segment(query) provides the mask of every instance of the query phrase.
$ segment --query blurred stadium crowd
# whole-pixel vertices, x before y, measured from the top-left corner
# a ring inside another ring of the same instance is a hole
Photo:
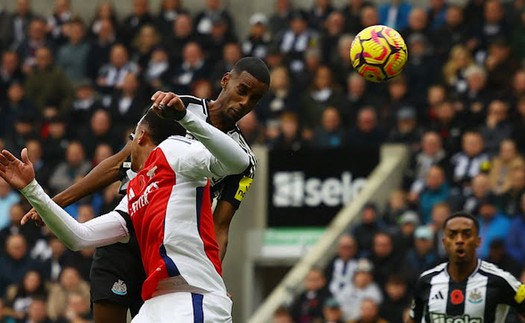
[[[483,244],[478,254],[524,280],[525,240],[520,237],[525,231],[525,27],[525,1],[470,0],[462,7],[439,0],[431,0],[422,8],[397,0],[379,5],[362,0],[350,0],[338,8],[328,0],[314,0],[306,10],[297,10],[290,0],[276,0],[271,14],[254,13],[249,19],[250,27],[244,39],[236,35],[232,8],[225,9],[219,0],[208,0],[201,12],[189,13],[180,0],[163,0],[160,8],[151,8],[146,0],[135,0],[131,12],[120,18],[110,3],[100,3],[91,21],[84,21],[74,14],[68,0],[56,0],[51,16],[41,16],[32,11],[30,0],[17,0],[14,11],[0,11],[0,146],[17,153],[27,145],[40,182],[52,195],[60,192],[122,146],[156,90],[160,89],[212,99],[219,93],[221,78],[240,57],[251,55],[265,59],[271,71],[271,88],[255,110],[238,123],[249,142],[275,149],[378,147],[389,142],[407,144],[412,155],[403,186],[393,193],[384,213],[371,203],[362,210],[362,221],[340,240],[337,258],[326,268],[311,271],[305,282],[305,293],[275,314],[275,322],[398,322],[409,305],[411,287],[420,272],[444,258],[441,225],[451,210],[466,209],[481,219]],[[90,322],[89,271],[93,250],[71,253],[52,234],[31,224],[21,227],[18,222],[29,207],[3,180],[0,184],[0,322]],[[383,84],[367,83],[352,70],[348,52],[354,35],[364,27],[383,23],[399,30],[408,44],[409,60],[402,76]],[[86,221],[113,208],[118,199],[116,188],[111,187],[66,209],[80,221]]]

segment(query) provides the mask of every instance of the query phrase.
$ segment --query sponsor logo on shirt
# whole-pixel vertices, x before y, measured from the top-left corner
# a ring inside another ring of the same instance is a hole
[[[430,312],[430,322],[435,323],[483,323],[483,319],[481,318],[477,318],[469,316],[471,315],[453,316],[449,316],[445,314],[435,313]]]
[[[149,184],[144,191],[144,193],[135,201],[131,204],[131,214],[129,215],[132,215],[141,209],[149,204],[149,201],[148,197],[151,192],[158,189],[159,188],[158,184],[158,180]]]
[[[235,199],[239,201],[242,201],[251,184],[253,181],[253,179],[245,176],[240,180],[238,189],[235,195]]]
[[[439,292],[433,295],[431,299],[432,300],[440,300],[438,299],[442,300],[444,299],[443,295],[441,291],[439,291]]]
[[[122,296],[127,294],[127,287],[124,281],[123,281],[119,279],[118,281],[113,284],[111,291],[116,294]]]

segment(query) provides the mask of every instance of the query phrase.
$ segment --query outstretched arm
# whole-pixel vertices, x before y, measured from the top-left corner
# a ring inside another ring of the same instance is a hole
[[[125,161],[130,154],[130,146],[128,142],[123,149],[114,155],[102,161],[85,176],[68,188],[54,197],[53,200],[59,205],[63,207],[70,205],[80,199],[101,189],[118,180],[118,174],[120,165]],[[22,225],[31,219],[40,224],[43,224],[37,212],[33,209],[22,218],[21,223]]]
[[[156,112],[163,117],[169,119],[176,120],[197,139],[201,142],[216,159],[211,164],[212,176],[222,176],[241,173],[249,166],[250,161],[248,156],[244,150],[230,137],[215,127],[195,115],[186,109],[180,98],[176,96],[173,106],[166,106],[152,107]]]
[[[128,142],[123,149],[115,154],[105,159],[96,166],[85,176],[68,188],[54,197],[53,199],[59,206],[67,206],[86,196],[91,194],[109,185],[118,180],[118,176],[120,165],[125,162],[131,151],[130,145]]]
[[[64,243],[69,248],[73,250],[79,250],[84,248],[95,247],[111,244],[120,241],[128,236],[128,232],[125,220],[116,210],[85,223],[79,223],[53,201],[36,181],[33,166],[28,157],[27,148],[24,148],[21,153],[22,161],[13,156],[9,151],[3,150],[0,156],[0,176],[13,187],[19,190],[26,198],[41,216],[44,221],[48,226]]]

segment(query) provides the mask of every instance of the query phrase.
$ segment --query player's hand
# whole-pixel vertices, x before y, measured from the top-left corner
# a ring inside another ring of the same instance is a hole
[[[21,153],[22,161],[18,159],[8,151],[4,149],[0,155],[0,176],[8,183],[13,187],[17,189],[21,189],[28,185],[35,177],[33,165],[29,159],[28,154],[27,148],[24,148]]]
[[[168,92],[158,91],[151,97],[151,101],[153,101],[153,108],[157,108],[161,106],[166,106],[170,107],[176,104],[180,99],[175,93],[171,92]]]
[[[165,92],[157,91],[152,98],[152,100],[156,98],[154,103],[152,109],[161,116],[167,119],[180,120],[184,117],[186,113],[186,109],[182,101],[178,96],[171,92]]]
[[[45,226],[45,224],[39,215],[33,207],[32,209],[23,216],[20,222],[22,226],[23,225],[26,224],[29,220],[33,220],[37,226]]]

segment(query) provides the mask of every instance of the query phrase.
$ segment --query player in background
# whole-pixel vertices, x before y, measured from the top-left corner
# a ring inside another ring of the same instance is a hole
[[[213,125],[227,134],[239,143],[250,157],[251,164],[243,173],[212,180],[212,188],[217,199],[217,203],[213,213],[215,229],[221,261],[225,254],[227,246],[229,226],[233,217],[252,181],[255,169],[255,158],[235,123],[253,109],[262,96],[266,93],[270,81],[268,69],[262,60],[251,56],[238,61],[229,73],[225,74],[221,80],[222,90],[216,99],[211,101],[190,96],[180,96],[187,109],[199,115]],[[128,308],[133,316],[137,313],[142,303],[140,288],[145,277],[135,239],[132,234],[130,243],[124,244],[119,243],[96,249],[91,275],[91,290],[95,323],[126,323]],[[64,207],[118,180],[120,167],[130,154],[131,148],[129,142],[120,152],[103,161],[83,178],[70,187],[53,198],[57,204]],[[153,106],[157,108],[163,106],[172,107],[177,101],[176,94],[157,91],[152,97]],[[22,218],[22,225],[31,219],[40,222],[37,212],[31,211]]]
[[[22,152],[22,162],[6,150],[0,156],[0,176],[20,191],[38,212],[46,224],[70,249],[77,250],[105,245],[128,240],[131,231],[135,231],[147,277],[143,285],[142,296],[145,302],[133,322],[231,322],[231,301],[228,297],[221,275],[221,266],[213,225],[209,178],[239,173],[251,163],[245,152],[233,139],[187,110],[180,99],[172,108],[165,108],[164,116],[171,116],[196,137],[198,141],[179,136],[171,136],[164,141],[165,135],[174,129],[174,125],[150,109],[137,125],[131,145],[131,167],[137,174],[129,183],[126,195],[114,210],[84,223],[79,223],[52,201],[35,179],[35,173],[25,148]]]
[[[479,225],[478,220],[468,213],[460,212],[449,216],[444,224],[444,232],[443,243],[448,255],[448,261],[433,268],[421,274],[416,285],[412,307],[408,322],[433,322],[481,323],[485,322],[504,323],[510,306],[514,307],[523,316],[525,312],[525,286],[509,273],[502,270],[493,264],[479,259],[475,250],[480,246]]]

